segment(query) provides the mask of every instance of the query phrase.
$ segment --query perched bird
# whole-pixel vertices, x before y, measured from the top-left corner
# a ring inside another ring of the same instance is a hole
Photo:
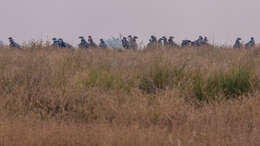
[[[90,48],[96,48],[97,46],[95,42],[93,41],[92,36],[88,36],[88,43]]]
[[[206,35],[201,43],[201,45],[210,45],[208,43],[208,39]]]
[[[153,48],[154,46],[152,42],[152,39],[149,39],[149,41],[146,47],[147,48]]]
[[[107,48],[107,45],[103,39],[100,39],[100,42],[99,47],[101,48],[105,48],[103,49]]]
[[[168,43],[169,47],[173,47],[178,48],[179,47],[178,44],[173,41],[174,37],[172,36],[170,36],[168,40]]]
[[[208,39],[207,36],[205,36],[203,41],[204,43],[208,43]]]
[[[153,34],[151,37],[151,42],[153,43],[157,43],[157,39]]]
[[[64,39],[59,38],[61,39],[58,39],[59,47],[60,48],[66,48],[66,43],[62,40]]]
[[[236,39],[234,46],[233,44],[233,48],[242,48],[243,44],[239,41],[243,40],[239,37]]]
[[[132,48],[133,50],[137,50],[138,46],[137,41],[138,37],[136,36],[134,36],[132,40]]]
[[[56,38],[52,38],[52,40],[53,42],[51,46],[54,47],[59,47],[59,42]]]
[[[73,48],[73,46],[68,43],[64,42],[63,39],[59,38],[61,39],[58,39],[59,44],[59,48]]]
[[[192,45],[192,41],[190,40],[183,40],[181,44],[182,49],[183,48],[186,47],[190,47]]]
[[[121,40],[123,48],[125,49],[129,49],[129,43],[126,37],[122,37],[124,38]]]
[[[198,47],[202,45],[204,40],[203,41],[203,37],[201,36],[199,36],[199,38],[193,42],[192,43],[191,45],[194,47]]]
[[[157,38],[153,35],[152,35],[149,40],[149,43],[147,44],[147,48],[152,48],[157,47]]]
[[[245,44],[245,47],[248,48],[254,48],[255,46],[255,42],[254,37],[251,37],[249,42]]]
[[[80,48],[88,48],[89,46],[89,45],[86,40],[85,40],[83,36],[81,36],[79,37],[80,41],[80,44],[77,46]]]
[[[9,39],[9,47],[12,48],[16,48],[20,49],[21,48],[19,44],[14,41],[12,37],[7,38]]]
[[[163,45],[164,47],[168,47],[168,41],[166,37],[164,36],[162,37]]]
[[[133,49],[134,45],[134,43],[133,39],[134,39],[130,34],[128,37],[129,47],[129,49]]]
[[[160,38],[158,41],[157,45],[159,48],[163,47],[163,38]]]

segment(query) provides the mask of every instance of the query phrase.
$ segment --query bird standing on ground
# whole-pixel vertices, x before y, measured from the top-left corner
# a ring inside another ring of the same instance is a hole
[[[122,37],[124,38],[121,40],[123,48],[125,49],[129,49],[129,43],[126,37]]]
[[[7,38],[9,39],[9,47],[12,48],[16,48],[20,49],[21,48],[19,44],[14,41],[12,37]]]
[[[233,48],[242,48],[243,44],[239,41],[243,40],[239,37],[236,39],[234,46],[233,44]]]
[[[80,42],[79,46],[78,44],[79,48],[88,48],[89,46],[89,45],[83,36],[81,36],[79,37],[80,41]]]
[[[93,41],[92,36],[88,36],[88,43],[90,48],[96,48],[97,46],[95,42]]]
[[[59,47],[59,41],[55,38],[52,39],[53,42],[51,46],[54,47]]]
[[[172,36],[170,36],[168,40],[168,43],[169,47],[173,47],[178,48],[179,47],[177,43],[175,43],[173,39],[175,38]]]
[[[104,40],[102,39],[100,39],[100,42],[99,47],[104,49],[108,47],[107,46]]]
[[[248,48],[254,48],[255,46],[255,42],[254,37],[251,37],[249,42],[245,44],[245,47]]]

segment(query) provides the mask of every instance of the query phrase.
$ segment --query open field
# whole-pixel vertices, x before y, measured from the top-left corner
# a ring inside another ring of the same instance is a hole
[[[99,146],[236,146],[260,146],[260,47],[252,50],[223,48],[197,48],[149,50],[137,52],[122,52],[103,50],[80,51],[62,50],[56,50],[49,48],[30,49],[23,51],[0,48],[0,146],[72,146],[76,145]]]

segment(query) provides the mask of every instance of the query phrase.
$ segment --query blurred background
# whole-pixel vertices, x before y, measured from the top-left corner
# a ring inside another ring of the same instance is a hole
[[[175,41],[179,42],[184,39],[196,40],[199,35],[208,36],[210,43],[221,45],[232,45],[237,37],[241,37],[245,43],[253,35],[257,43],[260,36],[260,21],[257,16],[260,12],[260,1],[258,0],[173,0],[80,0],[0,0],[0,16],[1,20],[0,27],[0,39],[6,43],[9,36],[12,36],[16,41],[20,43],[31,40],[51,40],[52,37],[61,37],[66,41],[74,45],[79,44],[78,36],[85,36],[92,35],[94,39],[97,43],[100,38],[109,39],[113,37],[117,38],[121,35],[127,35],[129,34],[139,36],[139,43],[147,43],[150,35],[163,36],[176,36]],[[0,40],[0,45],[3,43]]]

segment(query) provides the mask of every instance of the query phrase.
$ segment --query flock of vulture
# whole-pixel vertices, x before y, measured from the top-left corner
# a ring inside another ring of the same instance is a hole
[[[193,41],[189,40],[183,40],[181,44],[179,46],[178,44],[174,42],[174,38],[175,37],[171,36],[168,38],[164,36],[158,39],[154,36],[152,35],[150,39],[149,38],[149,42],[146,46],[146,48],[171,47],[177,48],[192,47],[211,46],[208,42],[208,38],[206,37],[199,36],[198,40]],[[96,44],[92,38],[92,36],[88,36],[88,40],[86,40],[82,35],[78,38],[80,39],[80,44],[79,42],[78,48],[84,49],[91,48],[109,48],[109,47],[103,39],[100,39],[100,41],[98,45]],[[138,49],[138,45],[137,41],[138,37],[129,35],[128,37],[123,37],[120,41],[122,48],[132,50],[136,50]],[[250,40],[250,41],[245,44],[241,44],[241,38],[237,38],[234,45],[233,44],[233,48],[243,48],[241,47],[250,48],[254,48],[256,44],[255,45],[255,40],[252,36]],[[64,42],[63,39],[52,38],[52,42],[53,41],[51,46],[53,47],[60,48],[73,48],[73,46],[68,43]],[[12,48],[23,48],[17,43],[16,43],[12,37],[9,37],[9,47]]]

